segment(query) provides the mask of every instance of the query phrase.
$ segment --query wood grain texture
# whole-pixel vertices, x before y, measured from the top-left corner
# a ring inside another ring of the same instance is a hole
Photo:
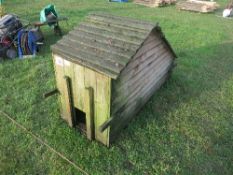
[[[67,76],[65,76],[64,79],[66,80],[66,84],[65,87],[66,85],[68,95],[66,101],[67,99],[67,104],[69,105],[70,117],[68,118],[68,122],[70,126],[71,127],[75,127],[76,123],[77,123],[76,120],[77,119],[76,115],[76,111],[74,106],[73,93],[73,88],[71,78]]]
[[[155,93],[146,93],[148,94],[144,94],[144,96],[137,101],[134,101],[136,102],[129,104],[132,106],[121,111],[121,114],[116,117],[116,118],[113,125],[112,124],[110,135],[110,142],[113,142],[118,135],[121,130],[129,124],[130,120],[132,120],[145,104],[151,97]],[[166,74],[158,81],[156,86],[152,86],[149,92],[154,92],[159,89],[162,85],[167,79],[169,74]]]
[[[166,46],[166,43],[162,40],[160,36],[152,36],[154,33],[147,38],[142,46],[135,55],[133,59],[129,62],[125,69],[122,71],[120,76],[117,80],[113,80],[112,85],[111,111],[111,116],[116,116],[116,118],[111,125],[110,136],[110,141],[113,141],[115,136],[140,109],[148,100],[154,93],[158,89],[159,89],[166,79],[168,75],[169,70],[171,70],[174,60],[174,56],[169,50]]]
[[[90,20],[85,22],[80,23],[80,26],[83,26],[85,28],[93,28],[98,31],[98,30],[103,31],[106,33],[111,32],[108,34],[114,34],[119,36],[126,37],[125,39],[129,40],[130,42],[131,38],[133,38],[141,40],[144,40],[146,35],[148,35],[148,30],[147,32],[143,31],[133,30],[131,28],[131,30],[124,27],[124,28],[119,27],[115,27],[110,24],[105,23],[105,24],[97,22],[99,21]]]
[[[115,62],[118,63],[118,61],[123,64],[127,63],[130,55],[132,55],[135,51],[130,50],[126,48],[122,48],[115,46],[110,45],[99,42],[94,39],[89,39],[77,36],[74,40],[73,34],[72,34],[68,37],[65,38],[68,39],[63,42],[66,43],[74,45],[74,46],[83,50],[84,50],[93,56],[97,56],[102,58],[105,59],[110,59]]]
[[[158,81],[161,76],[161,74],[165,74],[169,71],[171,63],[172,62],[171,59],[163,63],[163,65],[161,65],[161,68],[157,67],[153,69],[149,72],[145,73],[142,79],[141,80],[137,80],[141,83],[134,84],[129,87],[128,86],[128,90],[125,90],[124,94],[121,95],[123,96],[117,96],[112,103],[112,112],[113,114],[123,107],[125,107],[129,108],[130,107],[126,104],[134,101],[146,91],[147,91],[147,87],[153,86]],[[122,89],[121,94],[123,91]],[[152,91],[151,93],[153,93]]]
[[[116,47],[122,47],[122,46],[127,49],[133,51],[138,49],[141,43],[139,42],[137,43],[125,42],[125,39],[122,40],[118,37],[114,37],[111,35],[107,35],[103,33],[99,34],[89,32],[80,30],[77,27],[75,31],[70,31],[69,34],[73,36],[74,36],[74,40],[75,38],[75,36],[80,37],[82,37],[84,39],[95,40],[95,41],[100,43],[109,44]]]
[[[105,132],[100,132],[98,128],[107,120],[110,118],[110,109],[111,91],[111,79],[103,75],[99,74],[96,75],[97,81],[97,88],[96,115],[97,119],[96,117],[95,125],[96,139],[108,146],[109,146],[109,128],[104,131]]]
[[[209,13],[215,11],[219,6],[216,2],[200,1],[196,1],[192,0],[194,1],[188,0],[190,1],[181,2],[177,3],[177,8],[181,10],[193,11],[196,12],[205,13]]]
[[[85,106],[85,108],[86,116],[91,118],[87,118],[87,128],[91,129],[88,131],[87,132],[87,137],[96,139],[96,124],[95,124],[97,120],[96,106],[97,98],[97,84],[96,75],[95,71],[93,71],[85,67],[84,68],[84,84],[85,94],[84,98],[85,102],[85,105],[92,105],[90,106]],[[90,98],[91,99],[86,99],[89,94]],[[93,126],[94,128],[92,128]],[[93,129],[93,131],[91,130]]]
[[[107,77],[88,68],[65,60],[59,56],[54,55],[54,64],[56,75],[57,87],[60,92],[60,96],[61,106],[60,106],[62,118],[68,122],[69,126],[73,127],[71,112],[69,94],[68,88],[65,81],[64,76],[68,76],[71,81],[70,85],[71,85],[72,98],[74,107],[82,111],[86,114],[86,132],[88,139],[92,140],[95,139],[99,141],[108,146],[109,144],[109,129],[102,133],[98,129],[99,126],[107,120],[110,116],[110,108],[111,86],[111,78]]]
[[[68,89],[65,78],[64,80],[64,76],[66,75],[65,72],[66,71],[64,67],[65,63],[64,64],[64,59],[59,56],[54,54],[53,56],[55,72],[56,73],[56,77],[57,87],[60,93],[60,101],[61,99],[60,107],[61,117],[68,122],[69,126],[73,126],[72,122],[72,118],[71,114],[69,98],[68,97]]]
[[[112,24],[115,24],[119,26],[129,27],[134,29],[146,31],[150,31],[154,28],[154,24],[149,22],[142,21],[135,19],[130,18],[121,16],[116,16],[109,14],[105,13],[97,12],[89,15],[88,17],[94,19],[92,20],[100,21]]]
[[[85,78],[84,67],[77,64],[72,63],[73,65],[73,77],[72,75],[73,86],[74,92],[73,90],[74,97],[74,101],[75,107],[82,111],[84,111],[85,103],[85,81],[84,83]]]
[[[134,0],[133,2],[137,4],[146,6],[151,7],[159,7],[169,5],[175,4],[176,2],[176,0]]]
[[[147,76],[148,71],[144,69],[146,68],[154,70],[156,68],[160,68],[160,67],[166,60],[164,59],[169,58],[170,55],[166,52],[162,52],[162,53],[158,55],[154,55],[150,57],[150,58],[139,65],[126,74],[118,81],[115,81],[116,84],[119,83],[117,92],[123,90],[121,84],[126,84],[123,82],[126,82],[127,86],[131,87],[131,86],[135,84],[139,81],[145,76]]]
[[[70,80],[65,82],[67,83],[64,84],[65,88],[65,96],[66,106],[68,114],[67,113],[68,123],[70,127],[74,127],[75,122],[74,124],[75,111],[73,111],[74,105],[74,83],[76,83],[77,82],[73,82],[74,76],[74,65],[73,63],[69,61],[64,59],[63,61],[63,65],[64,77],[62,78],[66,78],[66,77]],[[68,83],[69,81],[69,85]]]
[[[143,36],[147,35],[148,30],[147,32],[145,29],[142,29],[132,28],[132,26],[126,26],[113,23],[115,22],[110,22],[106,23],[103,21],[98,20],[90,18],[88,18],[87,21],[88,22],[95,24],[104,26],[106,30],[109,26],[111,30],[112,29],[115,30],[119,32],[126,31],[127,34],[131,33],[131,34],[135,35],[139,35]]]
[[[111,87],[111,78],[107,77],[104,75],[93,71],[87,68],[85,68],[85,87],[88,88],[92,88],[93,90],[94,103],[93,105],[94,107],[92,113],[93,111],[94,117],[95,139],[108,146],[109,144],[109,129],[102,133],[97,129],[109,118],[110,118],[110,107]]]

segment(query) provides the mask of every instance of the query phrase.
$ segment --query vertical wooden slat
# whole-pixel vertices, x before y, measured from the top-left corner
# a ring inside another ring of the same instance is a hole
[[[96,109],[97,119],[95,124],[96,132],[97,132],[96,137],[97,135],[96,139],[108,146],[109,144],[109,128],[104,131],[105,132],[100,132],[98,128],[107,120],[110,118],[110,99],[111,93],[110,95],[111,90],[111,86],[110,84],[111,80],[110,78],[103,75],[97,73],[97,96]]]
[[[85,91],[85,98],[84,103],[86,115],[87,135],[88,138],[91,139],[89,138],[95,139],[95,125],[96,115],[95,104],[97,92],[96,89],[96,76],[95,72],[87,68],[84,68],[84,85],[86,90]],[[89,95],[89,98],[86,97]]]
[[[66,95],[68,95],[67,99],[66,99],[69,106],[70,115],[69,115],[70,117],[68,119],[69,125],[72,127],[74,127],[76,123],[76,116],[74,104],[73,99],[73,94],[72,83],[72,79],[70,77],[66,76],[64,77],[66,81],[67,92],[68,94]]]
[[[84,67],[77,64],[75,64],[74,67],[74,77],[73,81],[74,81],[73,85],[74,91],[74,101],[75,107],[79,109],[80,110],[84,111],[85,106],[84,108],[85,99],[84,101],[85,87],[84,78],[85,76],[84,71]]]
[[[65,81],[63,85],[64,87],[64,99],[66,106],[65,105],[66,114],[66,118],[68,123],[70,127],[74,127],[73,118],[76,117],[71,115],[75,115],[73,109],[74,106],[73,101],[73,83],[74,75],[75,77],[73,70],[74,65],[73,63],[69,61],[64,59],[63,62],[63,68],[64,76],[62,77]],[[70,88],[68,85],[64,77],[67,76],[69,79],[70,77]]]
[[[69,120],[70,116],[70,113],[69,108],[67,102],[67,91],[66,82],[64,78],[65,74],[64,71],[64,60],[60,57],[59,56],[54,54],[53,57],[55,71],[56,77],[57,87],[60,93],[60,109],[61,117],[65,120],[70,124]]]
[[[102,123],[103,124],[110,116],[110,89],[111,91],[110,83],[111,79],[101,74],[87,68],[85,68],[85,87],[88,88],[92,88],[93,95],[91,96],[94,98],[93,103],[93,110],[92,112],[94,116],[94,126],[95,130],[94,131],[95,135],[95,139],[108,146],[109,144],[109,127],[105,132],[101,133],[98,129]],[[90,127],[88,123],[87,122],[87,127]],[[86,112],[87,114],[87,110],[85,110]],[[87,103],[86,101],[85,104]]]

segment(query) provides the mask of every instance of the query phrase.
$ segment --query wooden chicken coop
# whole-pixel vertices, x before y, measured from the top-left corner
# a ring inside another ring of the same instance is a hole
[[[137,113],[155,92],[167,79],[174,64],[174,59],[176,56],[168,42],[165,38],[159,26],[157,25],[132,19],[104,14],[90,14],[85,21],[81,23],[54,45],[51,47],[52,49],[57,86],[60,93],[61,105],[61,117],[66,120],[71,127],[77,127],[86,134],[89,139],[98,141],[108,146],[128,123]]]

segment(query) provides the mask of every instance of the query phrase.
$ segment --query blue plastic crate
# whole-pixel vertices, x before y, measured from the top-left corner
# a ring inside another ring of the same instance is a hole
[[[109,2],[128,2],[128,0],[109,0]]]

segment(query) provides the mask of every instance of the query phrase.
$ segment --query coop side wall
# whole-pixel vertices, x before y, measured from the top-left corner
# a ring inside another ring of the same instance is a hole
[[[118,79],[112,82],[112,88],[111,111],[111,116],[115,116],[116,119],[111,127],[110,134],[110,141],[112,142],[118,134],[122,128],[126,126],[130,119],[135,116],[135,115],[154,93],[166,80],[169,75],[169,71],[173,67],[173,63],[174,57],[169,49],[158,33],[151,33],[137,53],[127,66],[122,72]]]
[[[102,133],[98,130],[99,126],[105,122],[110,116],[110,107],[111,85],[111,78],[108,77],[100,73],[94,71],[86,67],[84,67],[78,64],[73,63],[62,58],[62,56],[54,54],[53,56],[54,60],[54,64],[56,75],[57,88],[59,89],[60,95],[60,109],[62,118],[68,122],[71,126],[71,122],[70,120],[71,116],[71,112],[69,108],[69,105],[67,89],[65,85],[66,84],[64,76],[70,77],[72,81],[72,87],[74,106],[80,110],[86,113],[87,126],[89,118],[92,112],[94,116],[94,131],[95,139],[106,145],[109,145],[109,129]],[[86,94],[88,89],[89,90],[92,89],[93,93],[93,98],[89,99]],[[88,106],[90,105],[89,101],[93,101],[93,106]]]

